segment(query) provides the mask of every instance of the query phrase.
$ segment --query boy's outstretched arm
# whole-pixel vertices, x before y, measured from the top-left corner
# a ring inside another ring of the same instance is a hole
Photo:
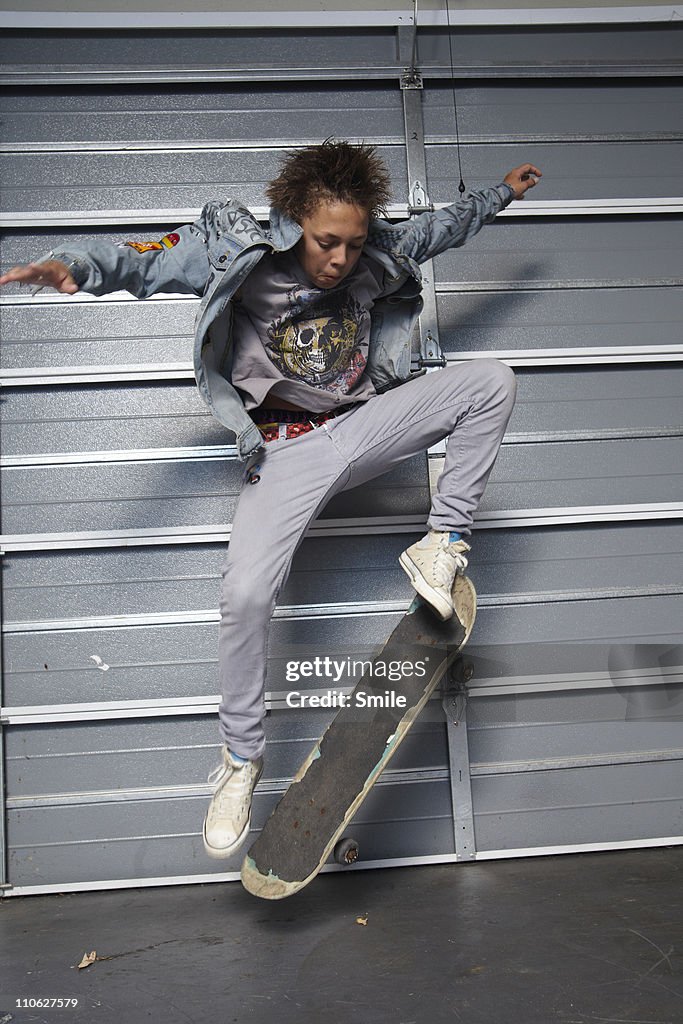
[[[418,263],[423,262],[451,248],[462,246],[486,224],[494,220],[495,216],[514,199],[521,200],[529,189],[535,186],[542,173],[538,168],[528,162],[508,172],[500,185],[473,190],[454,203],[438,211],[422,213],[399,226],[404,230],[399,247]]]
[[[94,240],[82,247],[66,245],[43,259],[13,268],[0,277],[0,285],[14,283],[53,288],[65,294],[75,294],[79,289],[99,296],[124,289],[141,299],[160,291],[202,294],[209,274],[207,218],[219,204],[212,203],[205,206],[199,219],[193,224],[180,227],[159,241],[146,244]]]

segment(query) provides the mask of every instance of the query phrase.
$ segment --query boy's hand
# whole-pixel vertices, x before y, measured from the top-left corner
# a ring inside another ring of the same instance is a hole
[[[0,285],[16,282],[28,285],[35,285],[39,288],[50,286],[63,293],[72,294],[80,290],[71,275],[67,266],[59,260],[48,260],[39,264],[33,263],[15,267],[0,277]]]
[[[507,184],[513,188],[516,200],[522,200],[527,190],[534,187],[537,183],[537,179],[542,176],[541,171],[533,165],[526,163],[510,171],[503,180]]]

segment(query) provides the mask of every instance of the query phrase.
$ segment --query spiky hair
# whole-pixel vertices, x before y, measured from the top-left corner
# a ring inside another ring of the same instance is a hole
[[[267,185],[266,194],[270,203],[297,221],[312,214],[322,202],[347,202],[358,206],[372,218],[384,212],[391,196],[390,179],[386,167],[373,146],[364,144],[351,144],[347,141],[328,138],[323,143],[287,153],[278,176]]]

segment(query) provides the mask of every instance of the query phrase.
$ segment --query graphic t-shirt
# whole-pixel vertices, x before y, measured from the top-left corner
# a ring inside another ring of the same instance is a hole
[[[381,289],[382,269],[363,255],[350,275],[332,289],[321,289],[311,284],[292,250],[285,253],[266,254],[245,281],[234,303],[234,349],[232,381],[241,394],[247,410],[258,407],[269,394],[269,405],[276,405],[278,398],[313,412],[322,412],[371,397],[376,393],[366,369],[370,328],[370,310]]]

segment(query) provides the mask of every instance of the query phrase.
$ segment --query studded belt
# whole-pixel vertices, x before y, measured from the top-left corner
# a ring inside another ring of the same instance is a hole
[[[293,410],[259,408],[250,411],[250,415],[256,424],[265,442],[288,439],[300,436],[320,426],[329,420],[352,409],[356,403],[345,405],[337,409],[321,413],[309,413],[305,411]]]

